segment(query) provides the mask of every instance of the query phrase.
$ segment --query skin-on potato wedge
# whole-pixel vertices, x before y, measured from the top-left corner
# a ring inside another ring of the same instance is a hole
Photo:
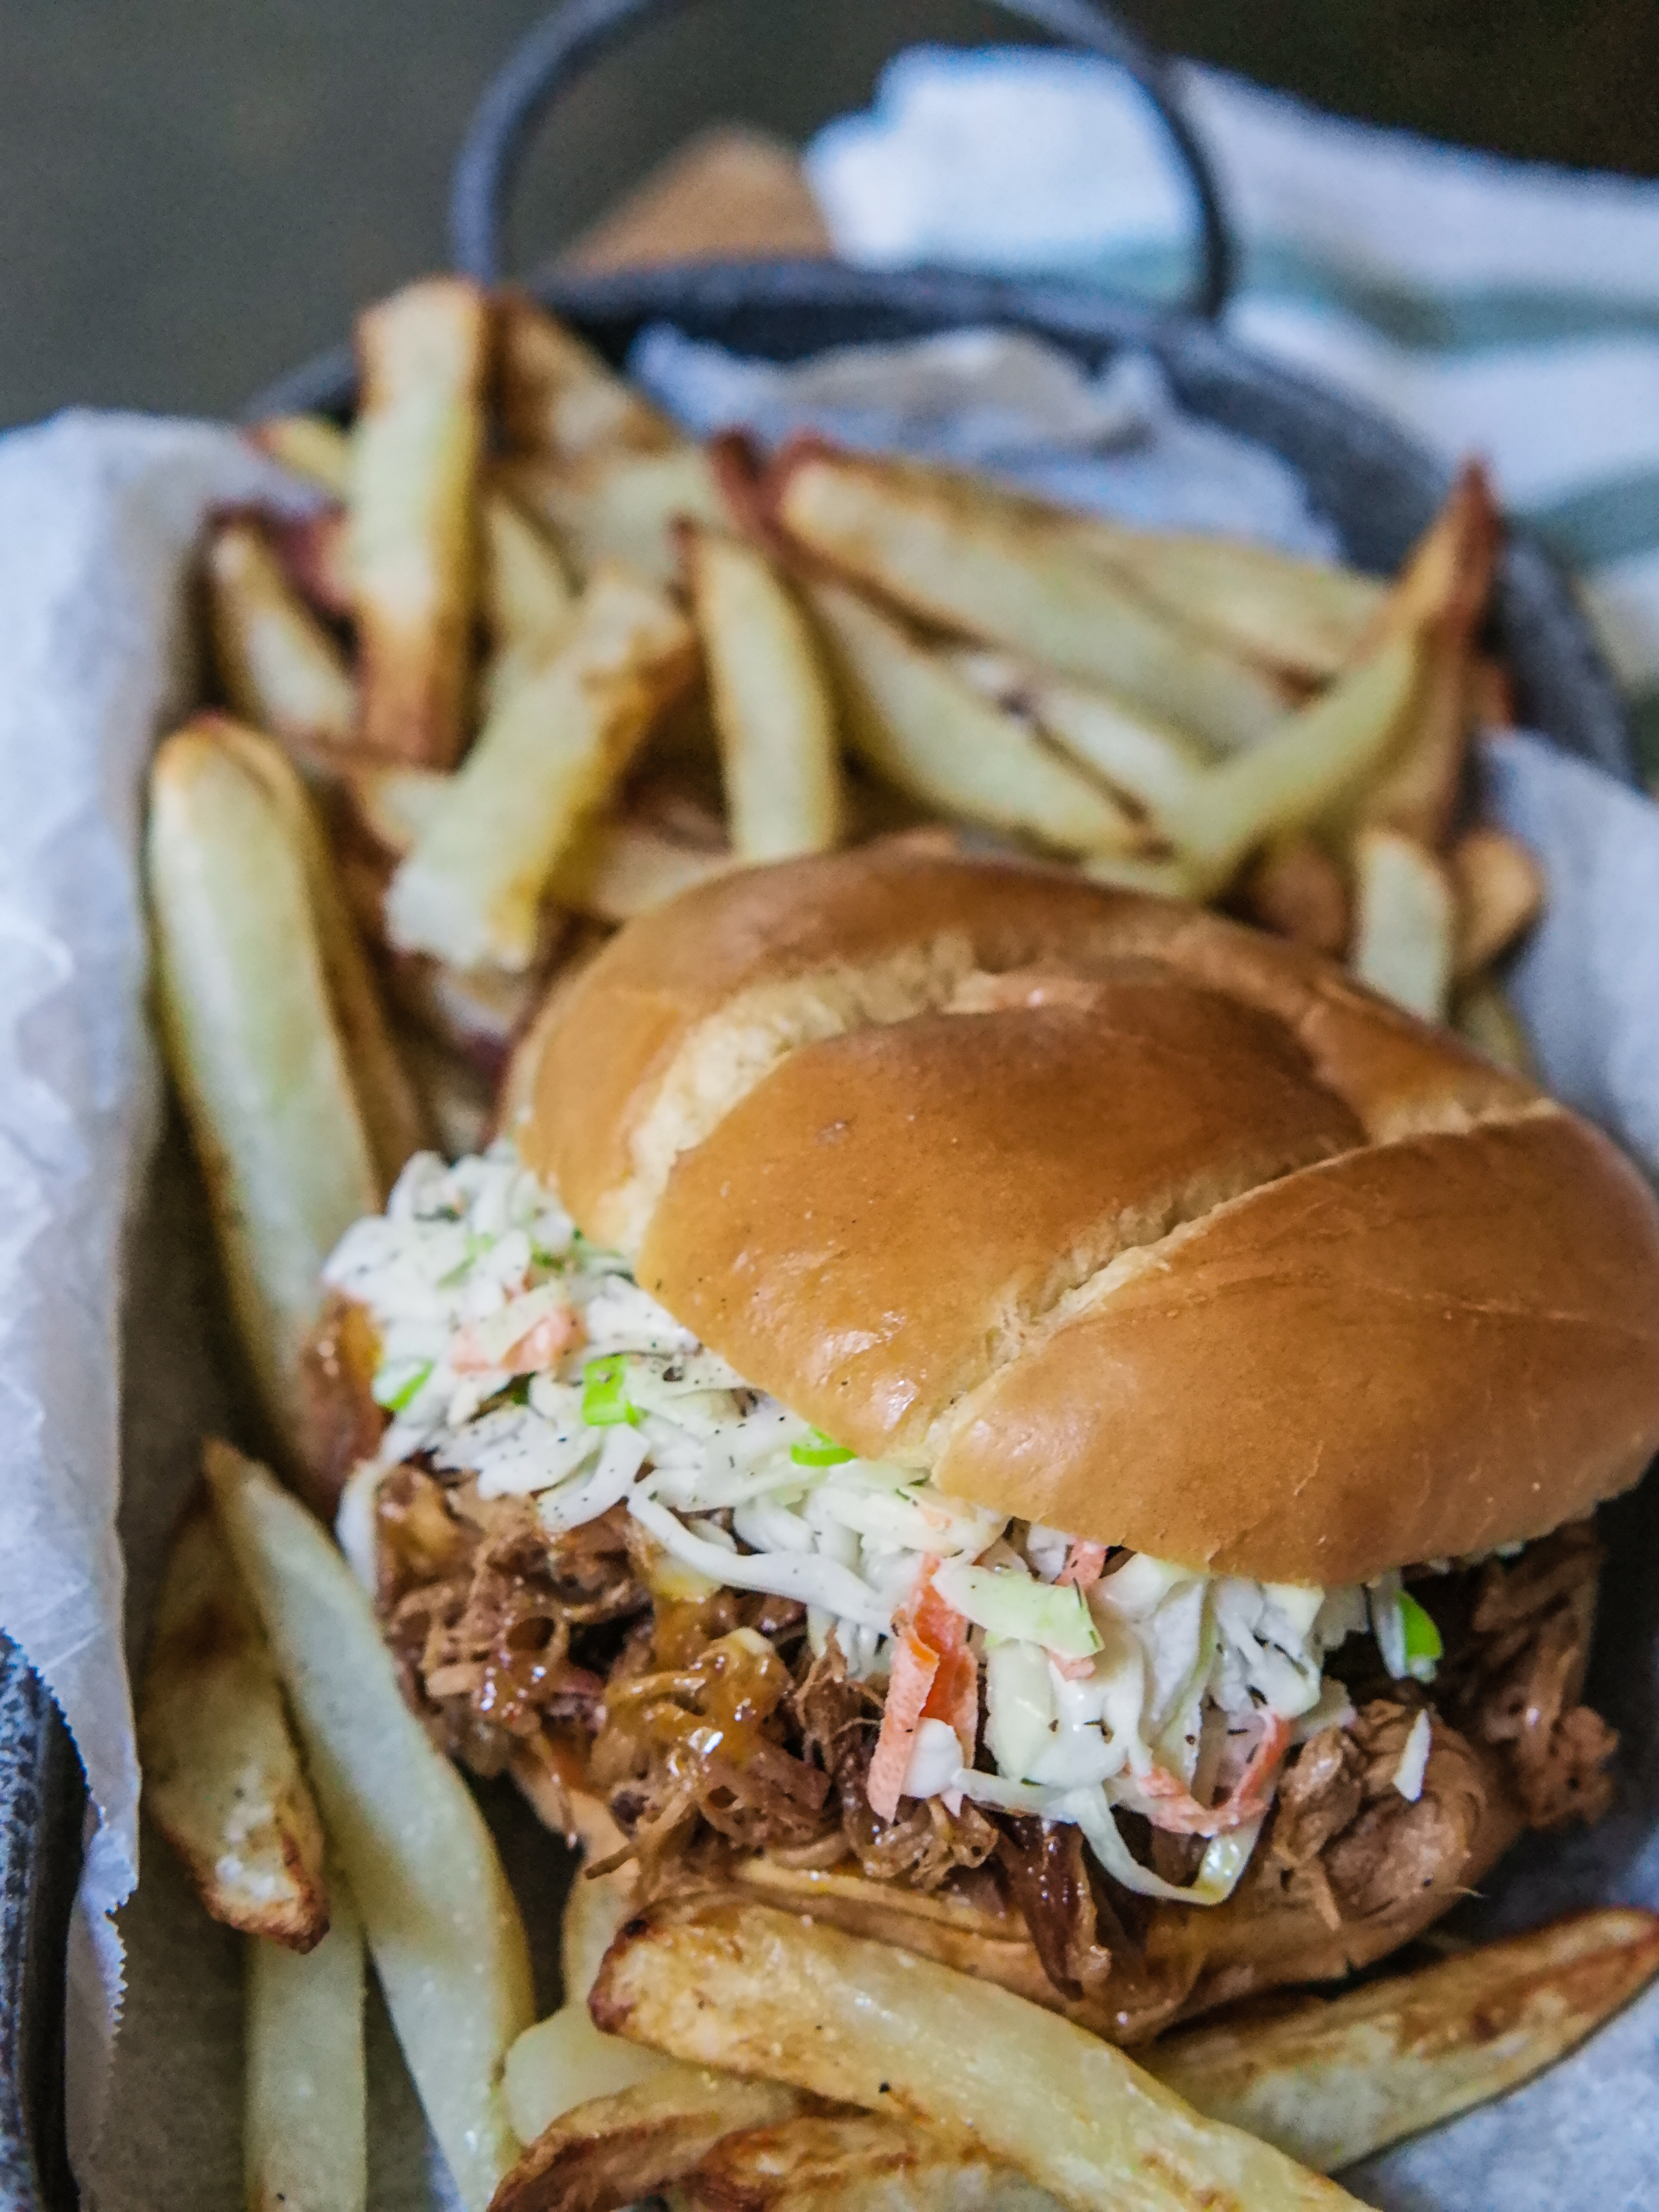
[[[243,2162],[248,2212],[362,2212],[368,2192],[366,2087],[363,2039],[364,1950],[361,1921],[345,1884],[331,1875],[332,1920],[325,1940],[303,1960],[268,1943],[255,1943],[248,1960],[246,1999],[246,2047]]]
[[[264,527],[252,516],[239,516],[217,524],[210,538],[205,565],[210,631],[219,682],[233,711],[256,726],[301,747],[349,745],[354,738],[357,713],[356,689],[339,646],[291,584]]]
[[[1312,1999],[1279,2018],[1198,2027],[1153,2046],[1146,2062],[1161,2080],[1202,2109],[1280,2147],[1308,2165],[1327,2171],[1345,2166],[1516,2086],[1572,2050],[1659,1972],[1659,1918],[1645,1911],[1614,1909],[1589,1912],[1327,1999]]]
[[[479,582],[477,507],[489,325],[489,302],[479,288],[460,278],[432,278],[410,286],[359,316],[356,331],[362,389],[360,412],[351,444],[350,548],[360,672],[362,741],[385,757],[440,768],[453,765],[465,742],[472,626]]]
[[[270,459],[341,501],[348,495],[351,477],[350,434],[325,416],[292,415],[268,417],[251,426],[244,434],[250,444]]]
[[[510,450],[572,461],[596,452],[656,454],[672,451],[685,443],[675,427],[584,343],[523,293],[508,292],[497,301],[497,406],[503,435]]]
[[[699,1912],[655,1913],[629,1923],[610,1950],[589,2003],[597,2023],[694,2063],[789,2082],[814,2094],[923,2124],[1018,2171],[1077,2212],[1188,2212],[1197,2204],[1221,2212],[1330,2212],[1354,2200],[1266,2144],[1200,2116],[1105,2041],[1012,1993],[914,1955],[764,1906],[720,1904]]]
[[[274,1428],[297,1457],[303,1417],[298,1382],[302,1346],[319,1315],[320,1267],[351,1222],[379,1208],[385,1188],[336,1017],[304,845],[267,775],[250,764],[250,744],[224,743],[222,722],[204,720],[173,735],[160,748],[152,770],[147,862],[161,1030],[204,1172],[237,1324]]]
[[[568,635],[574,617],[576,593],[559,554],[544,531],[504,492],[495,489],[486,495],[482,507],[483,552],[483,608],[492,653],[485,678],[487,711],[500,702],[508,689],[549,659]]]
[[[734,2080],[729,2074],[678,2066],[672,2072],[574,2108],[544,2130],[506,2176],[491,2203],[489,2212],[616,2212],[671,2185],[695,2167],[718,2141],[735,2130],[771,2126],[799,2115],[808,2103],[796,2090],[769,2081]]]
[[[578,1997],[524,2032],[508,2051],[504,2078],[507,2112],[516,2134],[526,2142],[535,2142],[546,2130],[579,2108],[672,2075],[699,2076],[676,2060],[622,2038],[603,2034],[592,2023],[584,2000]]]
[[[644,820],[626,814],[600,817],[589,824],[559,865],[553,881],[552,893],[561,905],[598,921],[616,926],[731,869],[738,861],[730,850],[682,843]]]
[[[804,588],[830,647],[842,694],[847,735],[854,750],[882,776],[951,816],[1029,836],[1063,853],[1134,854],[1145,843],[1139,827],[1112,798],[1041,741],[1026,723],[981,697],[951,665],[859,595],[840,584],[811,579]]]
[[[1480,971],[1510,947],[1543,909],[1547,888],[1541,866],[1528,848],[1497,827],[1478,827],[1467,832],[1451,848],[1446,859],[1458,905],[1454,974],[1462,981]]]
[[[1349,966],[1359,981],[1427,1020],[1443,1020],[1452,973],[1455,908],[1446,870],[1432,852],[1408,836],[1386,828],[1363,830],[1354,842],[1355,921]]]
[[[680,2185],[685,2212],[1058,2212],[1054,2197],[971,2146],[941,2142],[921,2129],[867,2114],[832,2118],[805,2116],[769,2128],[731,2135],[717,2144]]]
[[[146,1809],[181,1857],[209,1913],[229,1925],[303,1952],[319,1943],[330,1925],[320,1826],[283,1709],[280,1684],[258,1620],[204,1497],[187,1509],[176,1534],[157,1607],[154,1635],[139,1703],[138,1739]]]
[[[684,519],[720,528],[731,520],[707,453],[702,447],[685,445],[657,453],[598,449],[569,462],[531,459],[505,462],[498,471],[500,482],[548,529],[579,576],[586,578],[606,560],[621,561],[641,576],[660,585],[675,584],[679,577],[676,525]]]
[[[331,1844],[356,1899],[401,2047],[464,2205],[481,2212],[518,2154],[501,2088],[506,2052],[532,2017],[530,1966],[522,1923],[488,1830],[458,1771],[432,1743],[405,1703],[370,1601],[321,1522],[261,1468],[217,1443],[206,1450],[207,1474],[216,1513],[262,1617],[301,1740]]]
[[[763,550],[733,536],[688,525],[681,538],[686,583],[706,661],[733,849],[744,862],[765,862],[832,848],[842,836],[844,811],[834,705],[811,629],[787,586]]]
[[[1266,675],[1175,625],[1127,590],[1113,574],[1068,541],[1053,511],[1012,500],[969,480],[909,463],[856,459],[799,447],[779,457],[769,489],[775,521],[802,550],[931,625],[1009,649],[1083,682],[1098,684],[1217,746],[1231,750],[1264,736],[1283,718],[1283,693]]]
[[[540,904],[558,863],[623,773],[658,713],[693,678],[696,653],[690,625],[666,598],[617,569],[605,568],[588,585],[567,644],[540,672],[513,690],[488,723],[453,783],[447,803],[400,866],[386,902],[389,936],[400,950],[430,952],[465,969],[490,964],[517,973],[532,966],[540,939]]]

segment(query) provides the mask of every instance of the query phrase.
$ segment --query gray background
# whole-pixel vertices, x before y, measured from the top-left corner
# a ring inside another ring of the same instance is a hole
[[[0,424],[76,401],[224,410],[344,331],[353,307],[442,258],[448,163],[477,95],[514,40],[544,12],[535,0],[0,0]],[[1529,155],[1650,172],[1659,169],[1659,11],[1651,0],[1133,0],[1123,11],[1155,38],[1346,110]],[[800,139],[822,118],[866,101],[883,58],[919,37],[969,43],[1007,34],[1006,20],[975,0],[703,0],[601,67],[571,104],[532,166],[520,228],[523,251],[541,258],[701,122],[740,118]]]

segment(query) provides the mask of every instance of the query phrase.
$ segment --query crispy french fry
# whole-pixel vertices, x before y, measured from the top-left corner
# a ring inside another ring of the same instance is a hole
[[[348,496],[351,471],[349,434],[327,417],[313,414],[269,417],[252,425],[245,434],[249,442],[271,459],[340,500]]]
[[[1659,1920],[1646,1911],[1612,1909],[1584,1914],[1327,1999],[1314,1998],[1279,2018],[1199,2027],[1154,2045],[1146,2062],[1161,2080],[1205,2112],[1247,2130],[1321,2171],[1337,2169],[1516,2086],[1571,2051],[1659,1972]]]
[[[707,664],[734,852],[744,861],[763,862],[832,848],[842,838],[844,815],[834,705],[814,637],[793,594],[763,550],[733,536],[688,525],[682,544],[692,611]]]
[[[689,624],[665,597],[616,569],[601,569],[585,591],[568,644],[536,676],[514,690],[489,721],[454,781],[447,803],[400,866],[386,902],[390,939],[401,950],[430,951],[464,969],[493,964],[515,973],[531,967],[537,954],[542,898],[562,858],[623,772],[656,714],[692,678],[696,645]]]
[[[1340,864],[1315,840],[1304,836],[1281,840],[1268,848],[1242,879],[1237,897],[1244,914],[1258,925],[1334,958],[1346,952],[1352,929],[1352,900],[1346,878]]]
[[[590,823],[559,865],[552,886],[555,897],[571,910],[605,923],[617,925],[726,872],[738,863],[731,851],[681,843],[643,820],[623,815],[601,817]]]
[[[794,2090],[771,2081],[735,2080],[726,2074],[678,2066],[666,2074],[575,2107],[548,2126],[501,2182],[489,2212],[614,2212],[665,2189],[696,2167],[714,2144],[734,2130],[775,2125],[799,2113],[805,2101]]]
[[[1029,2001],[915,1955],[765,1906],[720,1904],[695,1913],[655,1914],[629,1923],[610,1950],[590,2002],[596,2023],[694,2063],[788,2082],[816,2094],[921,2121],[949,2142],[969,2144],[1021,2172],[1077,2212],[1304,2212],[1352,2205],[1346,2193],[1238,2130],[1203,2118],[1109,2044]]]
[[[1530,1080],[1537,1079],[1536,1066],[1525,1030],[1511,1008],[1500,984],[1490,975],[1478,975],[1467,981],[1456,994],[1453,1024],[1462,1037],[1500,1068]]]
[[[447,805],[454,779],[444,771],[353,761],[342,772],[351,804],[355,822],[386,855],[401,860],[428,830]]]
[[[210,624],[219,681],[234,711],[259,728],[301,746],[349,744],[355,733],[357,710],[356,689],[339,647],[291,585],[264,530],[252,517],[240,517],[218,524],[209,540],[206,571]]]
[[[1219,747],[1232,749],[1265,736],[1283,718],[1283,693],[1266,675],[1168,621],[1069,540],[1055,513],[1012,501],[981,485],[914,465],[836,456],[809,449],[781,458],[773,497],[777,521],[799,546],[928,623],[1007,648],[1086,683],[1097,683]]]
[[[388,757],[441,768],[453,765],[465,743],[472,626],[478,591],[477,501],[489,319],[489,302],[479,289],[461,278],[435,278],[414,284],[363,313],[356,325],[362,398],[350,456],[350,550],[359,653],[362,742]]]
[[[498,301],[498,405],[504,438],[512,450],[574,461],[596,451],[653,454],[672,451],[685,443],[675,427],[584,343],[524,294],[508,292]]]
[[[484,684],[489,708],[494,708],[509,688],[549,659],[568,634],[574,617],[576,594],[557,551],[547,536],[504,492],[492,489],[483,502],[483,605],[493,653]]]
[[[283,1707],[281,1688],[258,1620],[204,1498],[191,1504],[177,1530],[160,1597],[139,1709],[139,1748],[147,1810],[183,1860],[209,1913],[231,1926],[303,1952],[320,1942],[330,1923],[320,1826]]]
[[[940,2142],[922,2129],[870,2114],[831,2118],[805,2116],[770,2127],[730,2135],[715,2145],[681,2185],[686,2212],[1059,2212],[1054,2197],[971,2145]]]
[[[1444,868],[1431,852],[1411,837],[1392,830],[1375,828],[1361,831],[1354,844],[1356,918],[1349,964],[1354,975],[1370,988],[1428,1020],[1443,1020],[1450,981],[1455,918],[1453,894]]]
[[[272,1423],[291,1452],[301,1431],[299,1355],[320,1309],[319,1269],[346,1227],[379,1206],[385,1193],[334,1009],[303,843],[267,775],[249,764],[248,745],[223,743],[223,723],[203,720],[165,741],[152,769],[147,860],[160,1012],[167,1057],[202,1164],[237,1324]]]
[[[1170,618],[1208,636],[1232,652],[1313,684],[1328,681],[1349,662],[1378,612],[1388,586],[1381,580],[1343,567],[1295,558],[1263,545],[1231,538],[1133,528],[1114,521],[1079,516],[1072,526],[1075,543],[1094,553]]]
[[[1454,971],[1462,980],[1487,967],[1515,942],[1542,910],[1547,888],[1541,867],[1528,848],[1495,826],[1469,830],[1451,848],[1446,859],[1458,906]]]
[[[1185,807],[1197,778],[1215,757],[1191,738],[1097,690],[1071,683],[1009,655],[963,647],[949,654],[952,665],[978,692],[1029,720],[1132,805],[1145,811],[1154,830]]]
[[[261,1468],[216,1442],[204,1455],[216,1510],[261,1615],[301,1739],[329,1836],[360,1910],[381,1986],[425,2111],[467,2212],[482,2212],[517,2154],[501,2089],[506,2052],[532,2018],[530,1966],[522,1923],[488,1831],[464,1783],[405,1705],[371,1604],[322,1524]]]
[[[247,2212],[361,2212],[368,2201],[366,2082],[363,2042],[364,1952],[362,1923],[346,1887],[334,1874],[331,1881],[332,1911],[329,1932],[319,1947],[303,1960],[264,1942],[253,1945],[247,1972],[244,2157]]]
[[[526,510],[542,520],[580,576],[586,577],[605,560],[620,560],[652,581],[665,585],[678,581],[678,559],[674,526],[684,519],[720,528],[731,520],[705,451],[700,447],[684,446],[661,453],[596,450],[569,462],[507,461],[498,471],[500,480]]]
[[[810,604],[827,637],[842,693],[847,732],[854,749],[878,774],[949,814],[1035,837],[1063,852],[1133,854],[1144,842],[1139,827],[1117,803],[1040,740],[1022,720],[980,696],[949,664],[857,594],[842,585],[813,580],[805,586]]]

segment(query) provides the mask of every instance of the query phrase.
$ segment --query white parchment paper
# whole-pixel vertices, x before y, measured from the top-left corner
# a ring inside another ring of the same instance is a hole
[[[235,1419],[202,1203],[176,1130],[150,1165],[153,1075],[141,1008],[144,965],[137,860],[143,766],[156,732],[191,698],[185,580],[205,510],[270,486],[228,434],[208,426],[76,416],[0,441],[0,1619],[50,1682],[79,1745],[94,1807],[70,1977],[71,2147],[90,2198],[106,2212],[239,2203],[240,1944],[203,1917],[164,1851],[146,1850],[144,1880],[123,1913],[127,2003],[111,2087],[108,2053],[122,1995],[122,1946],[107,1917],[137,1875],[137,1777],[123,1643],[123,1562],[131,1578],[127,1651],[138,1651],[169,1527],[204,1425]],[[699,429],[747,419],[770,437],[807,423],[859,443],[943,451],[1110,512],[1254,532],[1300,550],[1329,547],[1330,527],[1273,455],[1181,420],[1143,362],[1089,380],[1049,356],[984,336],[776,370],[653,332],[639,364],[659,397]],[[1485,803],[1540,853],[1551,879],[1550,914],[1516,969],[1515,990],[1552,1084],[1659,1170],[1659,810],[1525,736],[1503,736],[1484,749]],[[1366,2168],[1358,2185],[1376,2204],[1400,2209],[1648,2205],[1659,2170],[1659,1994],[1538,2084]],[[1503,1926],[1609,1897],[1659,1902],[1659,1513],[1648,1488],[1617,1508],[1595,1695],[1626,1735],[1620,1808],[1593,1834],[1523,1845],[1479,1910]],[[373,2012],[372,2183],[374,2212],[443,2204],[447,2191],[381,2014]],[[550,1998],[559,1875],[555,1850],[506,1791],[486,1793]],[[127,1495],[116,1516],[124,1415]],[[126,1389],[118,1353],[126,1282]]]

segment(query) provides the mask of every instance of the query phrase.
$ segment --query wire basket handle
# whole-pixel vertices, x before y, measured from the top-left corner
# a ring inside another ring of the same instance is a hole
[[[503,275],[506,214],[532,133],[550,105],[568,90],[592,64],[649,20],[687,5],[689,0],[568,0],[525,36],[486,91],[474,113],[456,164],[450,198],[451,252],[457,269],[485,283],[497,282]],[[1176,149],[1194,195],[1200,222],[1200,264],[1185,306],[1211,319],[1218,317],[1232,289],[1237,260],[1213,169],[1176,93],[1170,65],[1095,0],[995,0],[995,4],[1058,40],[1115,63],[1134,81],[1158,114]]]

